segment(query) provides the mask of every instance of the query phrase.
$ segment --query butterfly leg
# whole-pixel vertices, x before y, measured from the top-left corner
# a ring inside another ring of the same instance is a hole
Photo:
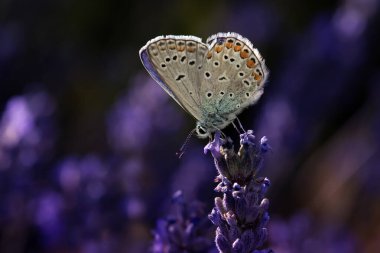
[[[235,124],[233,121],[231,123],[238,133],[240,136],[241,133],[239,129]]]
[[[236,121],[237,121],[240,127],[243,131],[245,134],[246,132],[241,123],[239,119],[237,118],[239,117],[236,117]]]

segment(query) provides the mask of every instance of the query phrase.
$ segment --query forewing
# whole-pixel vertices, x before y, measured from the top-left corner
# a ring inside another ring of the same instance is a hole
[[[208,49],[207,45],[201,42],[201,39],[193,36],[159,36],[146,44],[140,51],[140,57],[144,66],[150,74],[171,97],[180,105],[194,117],[199,121],[202,116],[200,107],[201,103],[201,99],[199,95],[199,86],[201,83],[199,79],[199,67],[202,63]]]

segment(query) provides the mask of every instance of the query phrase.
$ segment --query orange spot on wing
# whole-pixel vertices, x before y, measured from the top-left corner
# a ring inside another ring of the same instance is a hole
[[[223,50],[223,46],[221,45],[217,45],[215,46],[215,50],[218,54],[219,53]]]
[[[240,57],[243,59],[245,59],[249,57],[249,50],[245,49],[244,50],[240,52]]]
[[[174,50],[176,48],[175,41],[173,40],[169,40],[167,43],[168,47],[170,50]]]
[[[233,44],[232,42],[228,42],[228,40],[225,44],[225,45],[228,49],[232,48]]]
[[[162,41],[159,41],[158,44],[158,48],[162,51],[166,50],[166,42]]]
[[[185,50],[185,42],[183,41],[177,41],[177,50],[181,52]]]
[[[149,48],[149,51],[152,55],[157,56],[158,54],[158,50],[156,46],[155,45],[151,45]]]
[[[255,65],[255,61],[252,59],[248,59],[250,60],[247,60],[246,64],[248,68],[253,68]]]
[[[209,51],[207,54],[207,59],[210,59],[212,57],[212,53]]]
[[[195,52],[196,50],[196,44],[192,41],[186,43],[187,47],[186,45],[186,50],[191,53]]]
[[[185,46],[184,45],[182,46],[183,45],[178,45],[177,48],[177,50],[181,52],[185,50]]]
[[[237,52],[241,50],[241,46],[237,45],[234,47],[234,51]]]
[[[256,81],[260,81],[262,78],[260,75],[255,72],[253,72],[252,75]],[[259,87],[259,84],[258,85]]]

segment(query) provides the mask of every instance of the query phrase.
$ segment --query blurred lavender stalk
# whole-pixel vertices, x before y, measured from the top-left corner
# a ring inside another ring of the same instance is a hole
[[[269,205],[269,200],[264,197],[267,190],[270,185],[270,181],[266,178],[259,178],[255,176],[262,166],[263,160],[263,154],[269,150],[266,137],[262,138],[260,144],[257,144],[253,131],[249,130],[245,133],[240,135],[240,148],[237,154],[235,153],[232,141],[229,137],[225,140],[220,139],[220,133],[216,133],[214,140],[205,147],[205,153],[209,150],[214,158],[216,167],[219,173],[217,178],[219,183],[215,190],[219,192],[223,193],[223,199],[219,197],[215,197],[215,206],[209,215],[209,219],[217,226],[215,240],[216,245],[219,251],[224,253],[233,252],[247,253],[274,252],[269,249],[262,249],[268,237],[267,226],[269,219],[268,209]]]
[[[195,203],[187,204],[184,199],[182,191],[178,191],[172,195],[172,202],[174,213],[170,216],[164,219],[160,219],[157,223],[154,242],[152,250],[155,253],[202,252],[213,252],[213,245],[211,239],[211,232],[209,222],[206,217],[201,204],[199,203]]]
[[[285,219],[279,217],[272,219],[269,227],[271,232],[269,238],[270,243],[273,249],[277,252],[317,253],[323,252],[330,253],[344,253],[367,252],[379,252],[377,251],[368,251],[359,246],[358,239],[354,233],[344,224],[339,224],[333,221],[326,223],[306,210],[302,210]]]

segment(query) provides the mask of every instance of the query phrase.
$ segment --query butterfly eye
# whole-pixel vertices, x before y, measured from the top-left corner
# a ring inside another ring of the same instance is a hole
[[[199,127],[198,129],[201,134],[206,134],[207,132],[203,127]]]
[[[199,137],[203,138],[207,138],[205,137],[209,136],[209,131],[208,133],[207,129],[200,125],[200,123],[198,123],[196,127],[196,131]]]

